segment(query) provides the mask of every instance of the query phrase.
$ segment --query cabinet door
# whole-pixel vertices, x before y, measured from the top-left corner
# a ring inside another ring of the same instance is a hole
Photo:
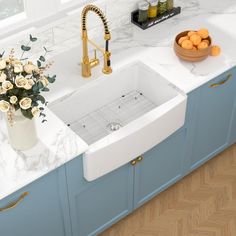
[[[201,86],[200,95],[198,101],[198,106],[197,117],[193,118],[196,124],[195,125],[193,147],[193,151],[191,159],[191,170],[197,167],[227,147],[229,143],[229,136],[231,125],[233,110],[236,94],[236,79],[235,77],[236,71],[235,67],[234,69],[230,70],[219,76],[202,87]]]
[[[59,178],[59,170],[56,170],[43,177],[6,198],[0,201],[0,208],[2,209],[7,207],[12,202],[16,202],[20,200],[20,196],[22,196],[21,200],[16,207],[3,211],[0,211],[0,235],[3,236],[63,236],[70,235],[70,228],[65,227],[70,227],[69,220],[69,210],[64,192],[66,194],[66,187],[61,188],[61,184],[66,183],[65,172],[64,170],[64,178]],[[28,195],[21,195],[28,192]]]
[[[88,182],[83,178],[82,157],[78,157],[71,162],[67,164],[66,168],[68,187],[71,217],[73,236],[81,236],[96,235],[101,232],[120,219],[128,214],[132,210],[133,192],[133,170],[130,164],[124,166],[92,182]]]
[[[184,150],[186,133],[186,129],[182,128],[160,144],[155,147],[143,155],[143,160],[135,165],[134,196],[134,208],[138,207],[178,180],[182,175],[182,170]]]
[[[230,130],[230,138],[229,142],[230,142],[229,144],[231,145],[235,143],[236,143],[236,104],[235,102],[234,111],[232,122],[232,124]]]

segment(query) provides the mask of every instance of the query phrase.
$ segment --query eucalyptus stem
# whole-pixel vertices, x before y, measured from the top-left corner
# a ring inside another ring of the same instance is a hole
[[[20,59],[21,61],[23,57],[25,53],[25,52],[26,51],[22,50],[22,53]],[[26,45],[27,46],[29,46],[31,42],[30,40]]]

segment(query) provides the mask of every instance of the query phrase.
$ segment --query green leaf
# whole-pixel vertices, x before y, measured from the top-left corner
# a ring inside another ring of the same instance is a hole
[[[37,100],[38,100],[42,103],[44,104],[46,101],[44,97],[40,95],[37,96]]]
[[[34,118],[33,117],[31,110],[32,109],[29,109],[25,110],[21,109],[22,114],[27,118],[30,119]]]
[[[21,49],[24,51],[28,51],[32,48],[29,46],[21,45]]]
[[[56,79],[56,75],[55,75],[51,77],[49,75],[48,78],[47,78],[50,83],[54,83]]]
[[[39,60],[42,62],[45,62],[46,61],[44,56],[40,56]]]
[[[39,91],[38,85],[36,84],[35,83],[32,87],[32,89],[34,93],[38,93]]]
[[[5,52],[4,50],[1,54],[0,52],[0,58],[2,58],[4,56]]]
[[[43,83],[39,81],[40,82],[37,82],[38,89],[43,89],[44,87]]]
[[[39,105],[37,101],[33,101],[32,104],[33,108],[34,107]]]
[[[37,66],[40,67],[41,67],[42,64],[41,63],[38,59],[37,62]]]
[[[30,33],[30,41],[33,42],[37,41],[37,38],[32,36]]]
[[[42,116],[44,119],[46,117],[46,113],[45,115],[42,111],[40,114],[40,118]]]
[[[49,89],[45,87],[45,89],[44,87],[41,91],[47,92],[50,91]]]

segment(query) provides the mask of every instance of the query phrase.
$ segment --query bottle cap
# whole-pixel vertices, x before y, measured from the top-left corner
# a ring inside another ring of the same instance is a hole
[[[149,4],[152,6],[157,6],[158,4],[158,0],[149,0]]]
[[[148,10],[149,6],[148,2],[144,1],[142,1],[138,3],[138,8],[141,10]]]

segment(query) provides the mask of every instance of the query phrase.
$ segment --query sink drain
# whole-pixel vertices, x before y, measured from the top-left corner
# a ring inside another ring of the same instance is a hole
[[[119,123],[115,122],[112,122],[108,124],[107,127],[109,130],[113,132],[118,130],[123,126]]]

